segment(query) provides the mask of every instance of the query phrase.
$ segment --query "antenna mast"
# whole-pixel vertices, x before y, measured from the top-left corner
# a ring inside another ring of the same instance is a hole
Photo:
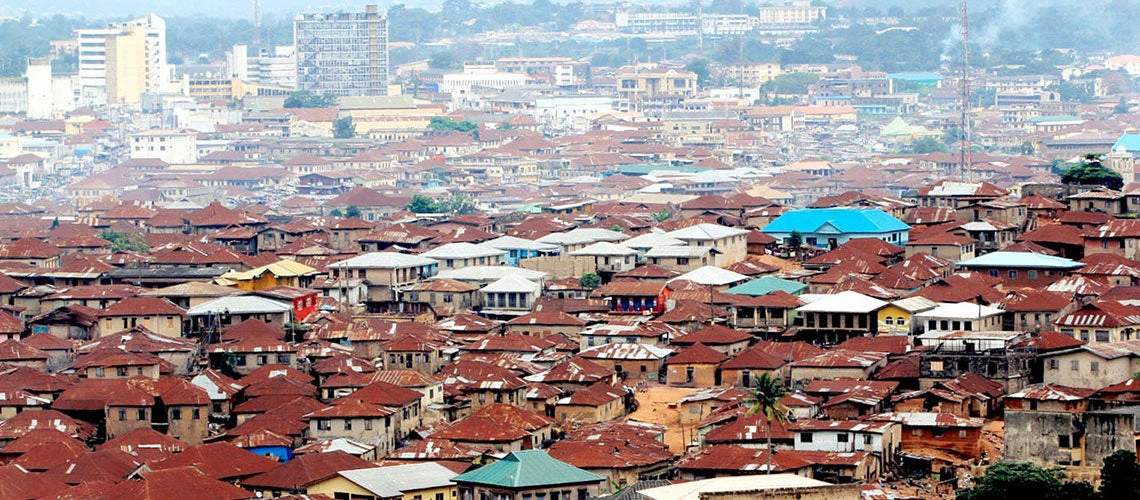
[[[969,68],[969,37],[968,0],[962,0],[960,4],[960,15],[959,26],[963,44],[962,71],[960,84],[961,88],[960,105],[961,109],[960,126],[961,130],[959,158],[959,163],[965,177],[969,180],[972,163],[971,159],[972,139],[972,123],[970,114],[971,106],[971,96]]]
[[[261,10],[261,0],[253,0],[253,13],[254,37],[256,46],[260,49],[262,44],[262,33]]]

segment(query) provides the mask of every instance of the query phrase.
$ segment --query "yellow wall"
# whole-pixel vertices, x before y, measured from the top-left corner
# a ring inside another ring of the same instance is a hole
[[[307,494],[322,494],[332,497],[337,493],[373,497],[373,494],[341,476],[335,476],[327,480],[312,485],[307,488]],[[455,485],[448,487],[406,491],[401,500],[415,500],[417,495],[422,500],[435,500],[437,493],[444,493],[444,500],[451,500],[457,498],[457,489]]]
[[[338,475],[324,481],[311,485],[306,488],[306,492],[311,495],[316,494],[324,494],[331,497],[338,493],[354,495],[358,495],[374,497],[373,493],[364,489],[343,477]]]
[[[911,314],[908,312],[890,303],[889,305],[878,311],[878,330],[881,332],[892,332],[891,328],[894,327],[896,333],[908,333],[911,325]],[[894,325],[888,325],[886,321],[887,316],[894,319]],[[901,316],[906,323],[900,326],[896,320]]]
[[[109,104],[134,103],[139,102],[141,94],[146,90],[146,44],[145,31],[137,29],[125,34],[108,38],[106,46],[106,60],[107,98]]]
[[[436,488],[420,490],[409,491],[404,494],[402,500],[416,500],[417,494],[421,500],[435,500],[437,494],[442,492],[445,500],[451,500],[457,497],[457,486],[449,486],[451,487]]]

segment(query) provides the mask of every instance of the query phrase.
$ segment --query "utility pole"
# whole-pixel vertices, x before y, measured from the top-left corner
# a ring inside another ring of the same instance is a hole
[[[972,166],[971,155],[972,143],[971,118],[970,113],[971,101],[969,57],[969,37],[968,0],[962,0],[960,4],[960,14],[959,27],[963,45],[960,104],[961,108],[961,132],[959,156],[959,163],[965,177],[969,181]]]

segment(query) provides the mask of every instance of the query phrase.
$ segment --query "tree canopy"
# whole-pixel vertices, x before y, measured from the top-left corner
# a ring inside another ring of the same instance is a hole
[[[459,121],[446,117],[436,116],[431,118],[428,126],[429,130],[442,132],[451,131],[455,131],[467,133],[477,131],[478,127],[475,123],[468,121]]]
[[[286,108],[325,108],[336,107],[339,103],[339,99],[334,95],[330,93],[318,94],[305,90],[300,90],[291,93],[285,100],[283,106]]]
[[[997,462],[990,466],[981,477],[977,478],[974,487],[957,491],[956,500],[1004,500],[1012,498],[1029,498],[1039,500],[1091,500],[1097,497],[1090,483],[1079,481],[1063,481],[1063,477],[1059,470],[1043,468],[1028,462]]]
[[[350,116],[346,116],[333,121],[333,130],[334,138],[338,138],[343,139],[355,137],[356,133],[356,129]]]
[[[440,204],[436,199],[420,194],[414,194],[409,202],[406,206],[406,209],[414,213],[439,213],[443,211]]]
[[[98,237],[112,243],[111,252],[120,252],[124,251],[137,252],[149,252],[150,248],[140,234],[130,235],[123,232],[110,229],[106,229],[99,233]]]
[[[1101,185],[1110,189],[1119,190],[1124,186],[1123,177],[1117,172],[1103,165],[1100,160],[1100,155],[1094,154],[1089,154],[1078,164],[1062,169],[1060,173],[1062,182],[1066,184],[1087,185]]]

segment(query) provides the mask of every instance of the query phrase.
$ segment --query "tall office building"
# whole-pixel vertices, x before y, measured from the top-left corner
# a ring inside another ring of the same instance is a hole
[[[79,62],[80,98],[84,104],[114,104],[138,102],[141,92],[160,92],[167,88],[171,79],[170,67],[167,61],[165,21],[157,15],[149,14],[140,18],[112,24],[105,28],[76,30]],[[111,96],[109,90],[116,94]]]
[[[297,89],[320,93],[331,93],[338,96],[378,96],[387,94],[389,78],[388,55],[388,29],[386,16],[381,14],[375,5],[368,5],[364,13],[303,14],[294,18],[294,40],[296,55]]]

